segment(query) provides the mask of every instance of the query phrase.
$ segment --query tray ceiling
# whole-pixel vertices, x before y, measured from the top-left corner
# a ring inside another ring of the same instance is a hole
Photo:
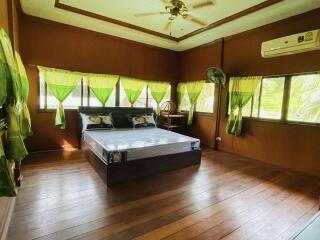
[[[95,31],[128,39],[148,44],[179,51],[185,50],[194,47],[213,41],[219,38],[228,36],[270,23],[320,7],[320,1],[316,0],[285,0],[281,1],[249,0],[244,1],[234,0],[213,0],[213,4],[202,8],[194,9],[189,6],[189,13],[194,17],[206,23],[208,26],[203,27],[190,21],[188,21],[179,16],[173,21],[171,28],[165,29],[166,24],[169,16],[164,14],[138,17],[134,14],[165,11],[165,0],[80,0],[21,0],[21,4],[23,12],[30,15]],[[205,2],[202,0],[183,0],[187,6],[198,2]]]

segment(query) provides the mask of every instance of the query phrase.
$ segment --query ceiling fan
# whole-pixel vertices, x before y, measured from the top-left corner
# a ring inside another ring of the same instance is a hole
[[[170,36],[171,34],[171,26],[174,20],[179,16],[188,21],[190,21],[196,24],[201,27],[203,27],[207,25],[205,22],[191,15],[189,12],[192,9],[197,9],[206,7],[211,6],[215,4],[215,0],[204,0],[194,3],[190,4],[186,4],[181,0],[161,0],[165,5],[165,10],[159,12],[139,13],[133,16],[140,17],[156,15],[165,15],[169,14],[169,16],[168,20],[165,25],[164,30],[168,30],[170,27]]]

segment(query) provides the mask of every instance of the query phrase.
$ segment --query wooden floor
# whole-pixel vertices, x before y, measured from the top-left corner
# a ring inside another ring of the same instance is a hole
[[[221,152],[216,152],[207,149],[203,151],[202,163],[200,167],[191,167],[128,184],[107,188],[102,181],[78,151],[35,154],[23,166],[24,181],[18,196],[12,221],[10,226],[8,239],[16,240],[39,239],[160,239],[268,239],[286,239],[303,226],[318,210],[319,183],[313,179],[278,171],[267,167],[242,161],[240,157]]]

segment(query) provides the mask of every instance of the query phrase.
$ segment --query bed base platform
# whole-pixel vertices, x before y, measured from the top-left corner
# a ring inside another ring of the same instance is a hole
[[[115,163],[107,164],[101,159],[93,152],[91,150],[87,144],[83,140],[82,144],[82,150],[85,156],[92,166],[96,171],[105,183],[109,186],[120,183],[130,182],[130,181],[143,178],[149,176],[151,176],[170,171],[175,170],[181,169],[193,165],[200,164],[201,160],[201,150],[194,150],[187,152],[153,157],[134,160],[129,161],[122,163]]]

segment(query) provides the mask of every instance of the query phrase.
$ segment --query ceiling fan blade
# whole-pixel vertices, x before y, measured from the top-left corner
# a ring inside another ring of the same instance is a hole
[[[207,24],[203,21],[190,15],[188,15],[185,19],[190,21],[196,24],[201,26],[202,27],[206,26]]]
[[[170,28],[172,24],[172,20],[168,20],[166,23],[166,26],[165,24],[164,30],[166,30],[170,29]]]
[[[205,7],[214,5],[215,3],[215,1],[213,0],[206,0],[202,1],[188,5],[188,7],[190,7],[194,9],[197,9]]]
[[[135,14],[133,15],[137,17],[146,16],[158,15],[169,14],[166,12],[150,12],[148,13],[141,13]]]

